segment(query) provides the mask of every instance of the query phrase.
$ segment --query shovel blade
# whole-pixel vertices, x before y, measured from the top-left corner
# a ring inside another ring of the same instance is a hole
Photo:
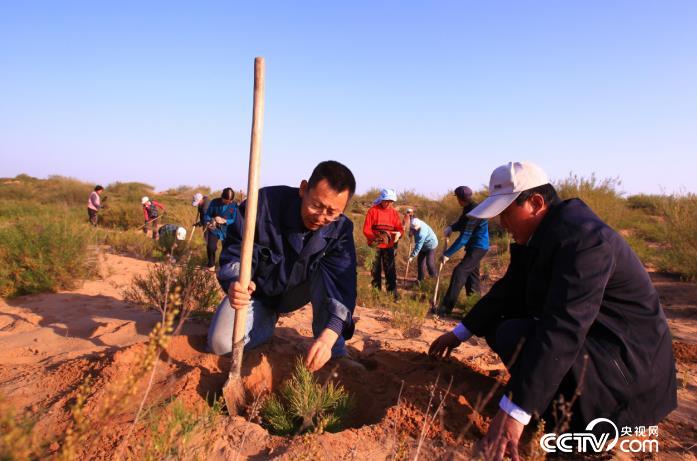
[[[241,414],[245,404],[245,390],[240,375],[235,376],[230,375],[224,385],[222,392],[228,412],[230,416]]]

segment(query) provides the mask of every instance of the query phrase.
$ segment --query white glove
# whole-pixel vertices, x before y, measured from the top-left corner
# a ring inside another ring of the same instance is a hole
[[[441,259],[441,263],[445,264],[446,263],[448,262],[450,258],[448,256],[444,255],[442,255]]]
[[[400,233],[402,232],[395,231],[394,234],[394,242],[397,242],[400,238],[402,234]]]
[[[414,258],[415,257],[411,256],[408,258],[408,262],[412,262]]]
[[[446,226],[443,231],[443,233],[445,237],[449,237],[451,235],[452,231],[452,230],[451,226]]]

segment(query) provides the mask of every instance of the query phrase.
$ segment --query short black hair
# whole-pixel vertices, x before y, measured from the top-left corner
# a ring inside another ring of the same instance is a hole
[[[515,199],[515,203],[520,206],[526,201],[534,194],[540,194],[543,198],[546,204],[553,205],[561,201],[553,185],[549,183],[522,191],[519,196]]]
[[[221,194],[221,198],[227,200],[233,200],[235,195],[235,194],[232,188],[228,187],[224,188]]]
[[[314,169],[308,181],[308,188],[314,188],[323,178],[327,181],[333,190],[338,192],[349,191],[349,198],[354,195],[356,187],[356,182],[353,174],[348,167],[336,161],[328,160],[319,163]]]
[[[100,185],[96,185],[94,189],[94,191],[104,190],[104,188]]]

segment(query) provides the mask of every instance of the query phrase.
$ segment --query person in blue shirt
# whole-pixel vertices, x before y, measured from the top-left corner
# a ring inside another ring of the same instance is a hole
[[[228,187],[223,190],[220,197],[211,201],[204,215],[203,222],[206,228],[207,254],[208,259],[207,264],[208,270],[215,271],[215,258],[218,241],[223,241],[225,240],[228,227],[236,221],[237,217],[237,205],[234,201],[234,191]]]
[[[244,340],[245,348],[253,348],[271,340],[279,315],[299,309],[310,301],[313,313],[312,326],[314,340],[305,357],[305,364],[312,371],[318,370],[332,357],[346,356],[345,340],[350,339],[355,329],[353,315],[356,299],[356,256],[352,222],[343,213],[355,190],[355,178],[347,167],[336,161],[324,161],[317,165],[308,180],[303,180],[298,188],[283,186],[264,187],[259,190],[258,212],[252,261],[252,281],[248,289],[238,282],[246,202],[240,203],[238,220],[229,228],[221,253],[218,279],[227,295],[218,307],[209,330],[208,347],[213,353],[221,355],[231,352],[235,310],[247,307],[249,311]]]
[[[430,226],[423,221],[413,216],[413,209],[408,208],[406,214],[409,219],[409,231],[414,240],[414,246],[409,256],[410,263],[416,256],[417,260],[417,269],[418,271],[417,280],[422,281],[425,277],[426,272],[432,277],[436,276],[435,259],[435,254],[439,243],[435,233]]]
[[[441,261],[445,263],[457,253],[461,248],[465,247],[465,256],[458,264],[453,271],[448,289],[442,302],[436,313],[440,315],[447,315],[452,312],[460,292],[464,286],[468,297],[474,293],[480,294],[480,261],[486,254],[489,248],[488,220],[468,217],[468,213],[478,205],[472,199],[472,190],[466,186],[458,186],[454,192],[459,203],[463,208],[463,213],[455,223],[445,228],[444,233],[447,238],[454,230],[461,233],[451,246],[444,251]]]

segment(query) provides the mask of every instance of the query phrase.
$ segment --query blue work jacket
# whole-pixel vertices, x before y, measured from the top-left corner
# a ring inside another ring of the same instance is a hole
[[[326,291],[327,298],[324,307],[330,314],[330,329],[339,319],[341,326],[337,332],[348,340],[355,330],[352,317],[356,300],[356,257],[352,222],[344,214],[337,220],[315,231],[309,231],[304,227],[300,213],[301,201],[298,188],[282,186],[260,188],[253,256],[252,279],[257,286],[253,297],[271,308],[277,308],[284,293],[308,281],[318,273]],[[229,228],[220,257],[220,268],[218,278],[224,290],[228,291],[229,285],[238,278],[246,201],[240,204],[238,218]]]
[[[211,201],[204,215],[204,224],[207,225],[212,222],[214,217],[221,217],[226,220],[226,224],[218,224],[214,227],[207,230],[214,233],[220,241],[225,239],[228,227],[236,221],[238,213],[236,202],[232,202],[226,205],[222,202],[222,198],[216,198]]]

